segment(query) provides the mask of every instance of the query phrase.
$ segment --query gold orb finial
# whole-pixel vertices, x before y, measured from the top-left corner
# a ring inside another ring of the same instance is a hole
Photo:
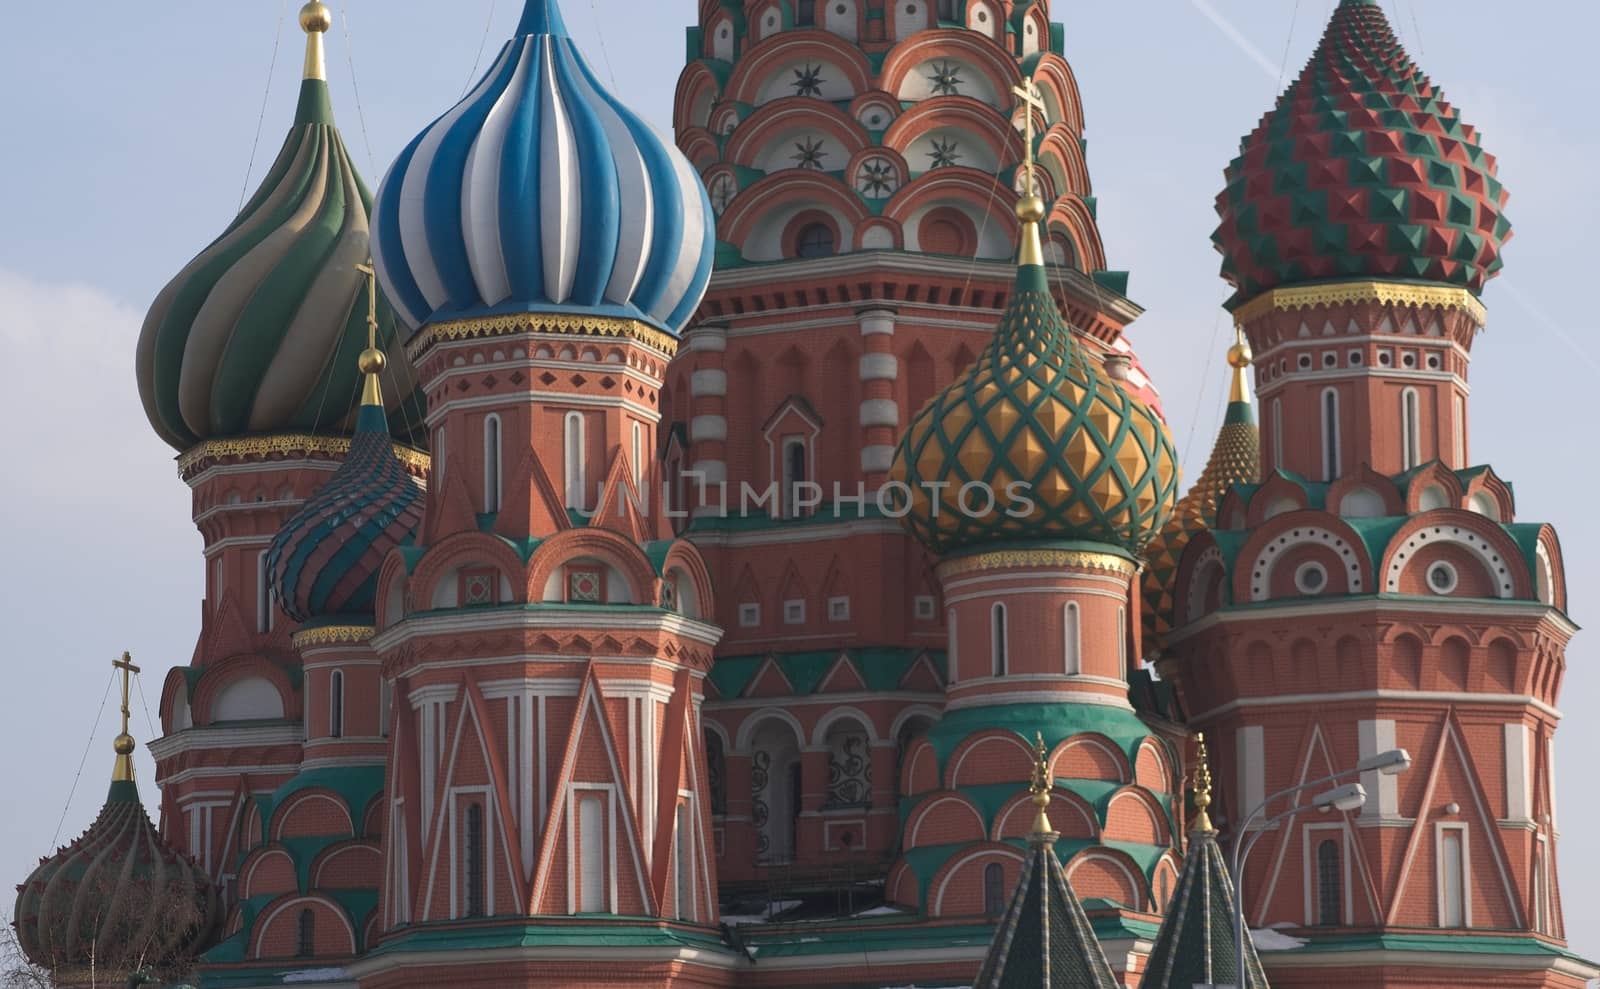
[[[1049,762],[1048,750],[1042,737],[1042,732],[1036,732],[1035,757],[1030,787],[1031,801],[1037,809],[1031,833],[1039,836],[1052,834],[1053,830],[1046,815],[1046,809],[1050,802],[1050,791],[1052,783]]]
[[[1023,197],[1016,204],[1015,211],[1018,218],[1024,223],[1038,223],[1042,221],[1047,213],[1044,201],[1039,196],[1031,194]]]
[[[387,367],[387,357],[382,351],[375,348],[366,348],[359,356],[359,370],[364,374],[379,374]]]
[[[301,8],[299,15],[299,22],[303,31],[309,34],[314,33],[327,33],[332,27],[332,17],[330,8],[320,0],[311,0]]]
[[[117,755],[122,756],[132,755],[136,745],[135,741],[131,735],[121,734],[114,739],[114,750]]]
[[[1249,402],[1250,398],[1245,372],[1252,365],[1254,358],[1253,350],[1245,336],[1242,326],[1236,325],[1236,340],[1227,353],[1227,359],[1232,369],[1232,379],[1230,389],[1230,402]]]

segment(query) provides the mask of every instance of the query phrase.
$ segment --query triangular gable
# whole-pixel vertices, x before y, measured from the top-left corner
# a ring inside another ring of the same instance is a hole
[[[773,656],[767,656],[741,696],[748,698],[778,698],[795,696],[795,689]]]
[[[478,529],[477,519],[478,509],[467,487],[463,472],[446,470],[443,489],[439,496],[426,499],[423,529],[425,535],[424,544],[433,545],[441,541],[444,536]]]
[[[613,830],[621,842],[615,856],[619,902],[627,898],[627,892],[636,892],[646,914],[658,913],[650,888],[640,843],[640,832],[630,795],[631,790],[614,742],[618,735],[606,711],[592,662],[580,693],[552,796],[552,806],[540,849],[535,883],[526,902],[529,914],[542,913],[546,900],[563,892],[549,888],[557,857],[567,849],[568,811],[572,786],[580,774],[590,778],[591,782],[604,781],[614,788],[616,799],[611,803],[621,816]],[[602,764],[582,759],[584,772],[580,773],[580,753],[592,752],[596,744],[606,757]],[[558,913],[566,913],[566,896],[561,896]]]
[[[650,522],[638,509],[645,503],[634,483],[631,470],[621,448],[617,447],[613,450],[596,512],[591,521],[591,527],[611,530],[636,543],[643,543],[651,540],[654,536]]]
[[[868,688],[861,673],[848,653],[842,652],[817,687],[815,693],[854,693],[865,692]]]
[[[531,447],[523,449],[512,472],[506,476],[509,490],[496,519],[495,529],[498,534],[513,539],[525,539],[529,537],[547,537],[572,526],[562,499]]]
[[[499,745],[484,744],[484,752],[497,812],[495,816],[513,888],[514,903],[524,903],[527,897],[525,865],[522,860],[519,835],[517,829],[519,821],[509,802],[510,787]],[[494,726],[489,714],[488,705],[477,683],[469,679],[464,679],[464,718],[470,715],[478,727],[480,740],[486,730],[493,731]]]
[[[935,693],[942,692],[945,686],[944,678],[927,653],[923,652],[916,657],[899,680],[898,688],[908,691]]]

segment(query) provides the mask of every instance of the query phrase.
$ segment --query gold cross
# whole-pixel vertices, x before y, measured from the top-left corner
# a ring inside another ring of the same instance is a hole
[[[1041,116],[1046,116],[1046,106],[1035,85],[1034,78],[1030,76],[1024,79],[1022,85],[1012,87],[1012,94],[1018,97],[1018,108],[1022,110],[1024,117],[1024,172],[1027,178],[1027,185],[1024,195],[1033,195],[1037,192],[1034,179],[1036,166],[1034,147],[1034,111],[1038,111]]]
[[[130,710],[129,705],[129,682],[130,674],[140,673],[140,668],[132,663],[130,653],[124,652],[119,660],[113,660],[113,666],[122,671],[121,699],[121,712],[122,720],[121,735],[129,735]]]
[[[377,291],[375,283],[375,269],[370,260],[367,264],[357,264],[357,270],[366,275],[368,294],[368,349],[376,349],[376,337],[377,329],[376,306]]]

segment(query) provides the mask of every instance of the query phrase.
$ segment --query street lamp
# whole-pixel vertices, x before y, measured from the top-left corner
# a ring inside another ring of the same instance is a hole
[[[1386,776],[1397,775],[1411,768],[1412,758],[1406,749],[1394,749],[1364,759],[1351,769],[1284,789],[1266,799],[1235,825],[1231,862],[1235,894],[1235,918],[1237,987],[1218,986],[1214,989],[1248,989],[1245,957],[1244,874],[1244,866],[1250,852],[1261,835],[1276,825],[1310,809],[1349,812],[1364,807],[1367,797],[1366,788],[1359,783],[1348,783],[1319,794],[1308,804],[1295,806],[1265,821],[1246,844],[1243,837],[1251,830],[1251,822],[1265,813],[1269,806],[1278,800],[1351,777],[1373,772]]]

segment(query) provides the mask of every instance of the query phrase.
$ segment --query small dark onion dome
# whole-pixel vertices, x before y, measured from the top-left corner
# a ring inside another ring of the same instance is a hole
[[[1442,283],[1479,293],[1503,265],[1501,252],[1512,231],[1503,211],[1508,195],[1496,177],[1497,161],[1480,147],[1478,136],[1403,49],[1375,0],[1342,0],[1307,67],[1241,145],[1241,153],[1226,170],[1227,186],[1216,202],[1221,224],[1212,239],[1223,256],[1222,277],[1236,288],[1234,307],[1272,288],[1328,280],[1373,279]]]
[[[294,124],[263,182],[225,232],[175,276],[152,303],[141,332],[135,363],[139,389],[149,422],[164,441],[181,452],[209,439],[280,433],[349,435],[354,419],[349,401],[359,386],[353,359],[363,346],[372,290],[361,270],[371,255],[369,218],[372,199],[335,124],[324,68],[322,38],[333,22],[327,5],[313,0],[301,10],[300,21],[308,36],[306,69]],[[382,340],[393,355],[390,408],[396,428],[410,442],[424,441],[420,398],[412,369],[398,343],[391,306],[381,296],[376,302]]]
[[[127,732],[128,711],[124,679],[123,731],[116,740],[117,761],[107,800],[94,823],[70,845],[43,860],[18,890],[14,925],[23,955],[64,984],[93,965],[103,985],[114,972],[123,977],[140,968],[154,973],[178,972],[210,943],[219,915],[218,899],[211,881],[194,862],[165,844],[140,802],[131,759],[135,741]]]
[[[337,471],[277,533],[269,550],[267,567],[279,601],[287,615],[302,623],[323,618],[372,616],[378,570],[391,549],[412,542],[422,519],[424,493],[395,455],[378,382],[385,360],[383,352],[370,348],[361,354],[360,367],[367,379],[350,451]]]

